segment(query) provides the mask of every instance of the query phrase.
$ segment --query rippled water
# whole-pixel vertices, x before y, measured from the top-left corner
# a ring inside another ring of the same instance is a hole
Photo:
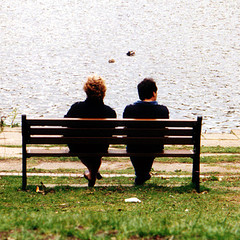
[[[120,118],[126,105],[138,99],[136,87],[137,83],[145,77],[153,77],[158,83],[158,102],[169,107],[171,118],[194,118],[198,115],[204,116],[203,131],[214,132],[225,132],[240,126],[240,80],[240,0],[162,0],[117,0],[113,1],[107,0],[0,0],[0,9],[0,115],[10,115],[16,107],[18,114],[17,121],[20,121],[20,115],[24,113],[32,117],[59,117],[64,115],[73,102],[86,98],[82,88],[84,82],[89,74],[98,73],[106,79],[108,89],[106,94],[105,103],[115,108]],[[131,58],[125,54],[130,50],[134,50],[136,54]],[[109,63],[108,59],[114,59],[116,63]]]

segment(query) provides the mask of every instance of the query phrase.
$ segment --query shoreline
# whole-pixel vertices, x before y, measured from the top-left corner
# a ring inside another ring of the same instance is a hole
[[[240,128],[236,128],[238,129],[233,129],[228,132],[230,133],[202,133],[201,136],[201,146],[212,146],[233,147],[240,147]],[[0,149],[4,148],[4,146],[21,146],[22,142],[21,127],[12,127],[14,128],[8,127],[3,127],[3,129],[0,133]],[[9,149],[13,149],[12,147]],[[2,151],[1,149],[0,154]]]

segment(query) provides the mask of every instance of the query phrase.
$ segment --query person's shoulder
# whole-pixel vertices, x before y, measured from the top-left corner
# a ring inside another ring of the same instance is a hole
[[[130,104],[126,106],[123,112],[123,118],[131,118],[136,111],[135,106],[134,104]]]
[[[73,102],[72,106],[76,106],[81,105],[86,103],[83,101],[78,101],[74,103]]]
[[[104,105],[106,111],[110,114],[112,115],[110,116],[116,117],[116,113],[114,109],[111,107],[107,105]]]
[[[127,105],[126,105],[125,109],[130,109],[135,107],[135,105],[133,104],[129,104]]]
[[[71,108],[74,109],[78,108],[86,104],[85,103],[85,102],[80,101],[78,102],[74,102],[76,103],[72,104]]]
[[[169,112],[168,108],[164,105],[158,105],[156,106],[160,109],[159,110],[167,112]]]
[[[164,117],[169,117],[169,112],[168,108],[164,105],[157,105],[158,109],[158,112],[162,114],[160,115],[166,116]]]
[[[84,102],[76,102],[74,103],[73,103],[67,113],[64,117],[74,117],[74,116]]]
[[[159,105],[156,105],[160,108],[168,110],[168,108],[164,105],[157,104]]]
[[[109,110],[111,111],[115,111],[113,108],[108,105],[104,104],[104,107]]]
[[[134,104],[129,104],[128,106],[127,104],[124,110],[124,113],[134,110],[136,107]]]

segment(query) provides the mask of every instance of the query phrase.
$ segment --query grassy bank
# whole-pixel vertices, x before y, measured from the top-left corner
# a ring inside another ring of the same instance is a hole
[[[79,183],[83,179],[69,178],[44,178],[28,177],[29,190],[26,192],[18,191],[21,184],[21,177],[1,177],[0,194],[0,239],[127,239],[235,239],[240,239],[240,209],[239,188],[240,178],[228,178],[221,181],[215,181],[215,179],[206,179],[201,186],[201,193],[197,194],[189,183],[189,179],[165,179],[154,178],[151,183],[140,187],[132,187],[132,179],[126,178],[112,178],[110,182],[115,182],[119,186],[109,186],[92,188],[63,186],[59,186],[46,190],[47,194],[37,193],[35,188],[41,181],[50,183],[67,184]],[[142,203],[125,203],[124,198],[137,197]],[[126,186],[122,184],[131,184]]]

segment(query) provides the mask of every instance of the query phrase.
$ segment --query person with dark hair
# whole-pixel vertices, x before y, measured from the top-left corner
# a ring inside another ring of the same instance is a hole
[[[105,81],[99,76],[94,75],[89,77],[84,86],[84,90],[87,96],[86,100],[82,102],[77,102],[73,104],[67,113],[64,117],[69,118],[116,118],[116,112],[110,107],[104,104],[103,100],[105,96],[106,88]],[[81,157],[80,159],[84,165],[89,169],[84,172],[84,176],[88,181],[88,186],[91,187],[95,186],[96,179],[101,179],[100,173],[98,172],[101,164],[101,157]],[[74,144],[69,144],[68,146],[71,152],[104,152],[108,150],[108,145],[94,145],[80,144],[82,145]]]
[[[157,87],[155,81],[151,78],[146,78],[137,85],[138,90],[138,94],[140,99],[141,100],[136,102],[125,107],[123,114],[123,118],[136,118],[141,119],[139,118],[148,119],[169,119],[169,111],[167,107],[163,105],[159,105],[157,101]],[[130,157],[132,163],[134,168],[136,177],[135,180],[135,185],[141,185],[151,178],[150,173],[154,159],[154,157],[142,158],[144,157]],[[147,151],[151,152],[156,151],[154,152],[159,152],[163,151],[163,145],[158,146],[148,145],[127,145],[127,152],[136,152]]]

